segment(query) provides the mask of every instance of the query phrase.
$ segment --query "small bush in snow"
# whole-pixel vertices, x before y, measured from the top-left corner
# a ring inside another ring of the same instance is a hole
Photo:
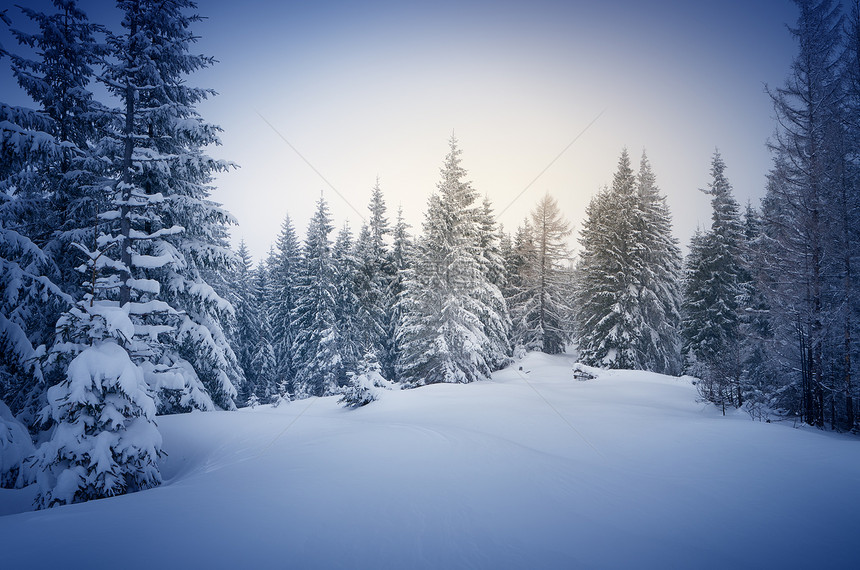
[[[371,369],[358,374],[351,376],[349,384],[344,388],[342,396],[338,402],[347,407],[357,408],[368,404],[380,398],[384,390],[391,390],[393,385],[390,381],[384,379],[376,369]]]
[[[162,439],[154,421],[156,408],[140,368],[132,362],[126,350],[110,339],[84,349],[69,364],[64,381],[48,390],[48,412],[55,424],[50,440],[40,446],[34,457],[40,491],[37,500],[39,508],[86,501],[140,490],[158,485],[162,481],[157,462],[161,454]]]

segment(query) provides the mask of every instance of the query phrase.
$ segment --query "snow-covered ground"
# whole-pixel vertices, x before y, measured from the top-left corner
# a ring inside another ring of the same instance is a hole
[[[159,417],[167,458],[162,462],[163,486],[146,492],[37,512],[27,512],[33,491],[0,490],[0,562],[2,568],[770,568],[852,567],[860,563],[860,439],[785,424],[752,422],[743,412],[723,418],[715,408],[699,403],[690,380],[630,371],[601,372],[594,381],[574,381],[570,357],[531,354],[517,365],[494,375],[493,381],[462,385],[437,385],[401,392],[386,392],[380,401],[356,410],[340,408],[334,398],[317,398],[250,410]]]

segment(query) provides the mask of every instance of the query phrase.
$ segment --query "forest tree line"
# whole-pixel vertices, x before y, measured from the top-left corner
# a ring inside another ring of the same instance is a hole
[[[671,215],[646,154],[635,169],[624,149],[610,184],[591,198],[579,236],[579,256],[570,258],[571,227],[552,196],[543,196],[515,232],[498,227],[491,202],[469,183],[458,141],[452,137],[420,229],[408,227],[400,210],[392,221],[378,180],[372,190],[365,221],[355,234],[347,224],[337,229],[322,196],[302,238],[288,215],[267,258],[255,267],[244,244],[232,252],[228,239],[233,217],[210,199],[212,175],[232,166],[207,156],[205,148],[218,142],[218,127],[205,122],[195,107],[214,92],[188,85],[188,75],[213,63],[210,57],[191,55],[195,6],[189,0],[117,2],[123,17],[117,32],[89,21],[73,0],[54,0],[54,13],[20,10],[37,31],[12,33],[37,56],[30,59],[0,48],[34,107],[0,106],[0,446],[0,485],[16,487],[38,481],[42,508],[156,486],[161,445],[155,415],[221,409],[338,393],[351,406],[369,402],[379,388],[483,380],[527,351],[576,352],[586,365],[695,375],[702,396],[723,408],[742,407],[758,418],[796,417],[814,426],[856,431],[854,365],[860,304],[851,270],[857,259],[860,146],[860,20],[856,5],[846,18],[832,1],[799,2],[798,52],[785,86],[769,90],[778,121],[771,145],[774,161],[761,207],[738,205],[719,151],[710,166],[711,225],[693,235],[686,260],[672,231]],[[97,81],[110,95],[102,101],[93,94]]]

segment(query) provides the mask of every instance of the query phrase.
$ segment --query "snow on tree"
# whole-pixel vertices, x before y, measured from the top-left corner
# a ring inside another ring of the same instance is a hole
[[[194,107],[215,92],[187,85],[186,76],[213,63],[212,58],[188,53],[196,38],[188,28],[201,17],[185,13],[195,5],[187,0],[166,3],[146,0],[117,2],[123,16],[121,34],[108,33],[109,56],[103,81],[121,103],[114,135],[101,140],[102,152],[112,161],[111,168],[116,175],[111,210],[100,214],[107,226],[99,244],[118,243],[120,280],[119,304],[134,303],[142,312],[130,313],[137,326],[161,326],[156,316],[146,311],[148,301],[166,302],[179,318],[170,331],[162,330],[161,352],[148,355],[147,379],[158,392],[182,390],[195,394],[202,387],[216,405],[229,410],[235,407],[236,388],[244,379],[220,323],[231,316],[232,306],[205,281],[204,272],[228,267],[234,261],[226,241],[225,226],[236,221],[209,198],[212,173],[228,169],[230,164],[205,156],[203,147],[218,143],[218,128],[204,122]],[[161,412],[178,411],[171,397],[157,397]],[[207,409],[206,402],[192,400],[190,406]]]
[[[294,360],[294,343],[297,331],[294,321],[297,299],[297,292],[301,271],[301,245],[296,233],[290,216],[286,214],[275,248],[270,254],[267,266],[268,276],[268,292],[265,297],[269,307],[271,334],[271,346],[274,355],[276,376],[283,387],[279,391],[281,396],[296,392],[292,382],[297,372]],[[262,288],[259,294],[263,295]]]
[[[158,485],[162,481],[158,466],[162,441],[155,422],[156,409],[141,369],[133,363],[127,351],[111,338],[88,346],[73,359],[66,370],[66,380],[48,389],[49,416],[55,423],[50,440],[41,445],[34,456],[39,469],[37,479],[40,487],[39,506],[44,508],[137,491]],[[94,321],[104,317],[108,320],[116,319],[120,313],[127,318],[122,325],[130,334],[134,325],[118,307],[111,307],[112,311],[88,313]]]
[[[334,288],[336,292],[335,317],[338,346],[337,350],[340,360],[337,382],[338,386],[346,385],[350,376],[355,373],[365,353],[366,344],[362,329],[364,325],[360,308],[361,302],[356,292],[356,283],[359,273],[359,262],[355,256],[351,230],[348,224],[344,224],[337,236],[332,252]]]
[[[39,106],[38,111],[0,104],[0,254],[2,294],[0,301],[0,394],[17,413],[26,407],[25,421],[31,423],[40,393],[46,388],[39,362],[40,347],[51,342],[55,320],[72,302],[76,281],[70,278],[75,256],[67,249],[70,242],[87,233],[91,242],[94,223],[94,162],[86,147],[98,122],[96,105],[88,88],[93,72],[91,66],[99,59],[99,50],[93,36],[95,28],[72,1],[55,1],[57,12],[49,15],[23,7],[21,12],[39,27],[33,34],[12,30],[18,42],[34,49],[39,58],[30,60],[10,53],[12,70],[17,82]],[[0,47],[0,56],[7,53]]]
[[[567,321],[570,310],[565,295],[565,277],[564,264],[568,259],[567,237],[571,232],[569,223],[563,219],[555,199],[546,193],[531,213],[531,220],[526,222],[517,232],[516,245],[511,248],[512,263],[511,288],[508,298],[514,320],[514,340],[521,350],[539,350],[549,354],[563,353],[570,338],[570,325]]]
[[[394,303],[392,287],[396,271],[395,264],[392,253],[388,248],[386,240],[391,231],[385,214],[387,209],[377,178],[368,207],[371,214],[367,224],[363,226],[355,246],[355,259],[356,269],[354,283],[354,288],[357,299],[357,324],[360,328],[362,353],[374,353],[384,375],[393,376],[392,339],[392,308]]]
[[[740,331],[744,285],[748,280],[744,265],[743,255],[744,236],[739,205],[733,196],[731,185],[725,174],[726,166],[718,150],[713,156],[711,170],[712,180],[704,192],[712,197],[712,224],[708,232],[694,236],[685,268],[683,313],[684,352],[688,372],[702,379],[698,385],[704,397],[722,406],[729,405],[740,406],[743,402],[743,389],[741,382],[743,363]]]
[[[28,430],[12,413],[8,406],[0,399],[0,488],[21,488],[30,482],[29,467],[26,460],[33,455],[35,449]]]
[[[656,180],[645,152],[643,151],[637,181],[637,205],[639,209],[639,229],[641,245],[638,251],[644,256],[640,264],[638,310],[639,322],[636,329],[644,332],[638,336],[639,346],[645,369],[668,374],[679,374],[681,370],[680,347],[680,317],[682,258],[677,239],[673,236],[671,216],[666,200],[657,187]]]
[[[240,402],[246,402],[251,394],[255,393],[261,401],[267,401],[277,389],[271,377],[273,363],[269,361],[269,357],[273,358],[268,328],[267,305],[265,297],[261,298],[258,288],[267,284],[264,266],[255,271],[245,242],[241,239],[236,255],[238,262],[228,277],[230,301],[235,310],[235,320],[228,335],[239,365],[243,371],[245,380],[238,397]]]
[[[845,253],[851,249],[842,230],[843,190],[850,179],[846,171],[849,154],[845,136],[844,52],[842,38],[844,23],[839,4],[829,0],[815,2],[798,1],[799,14],[796,26],[789,29],[800,45],[784,87],[770,91],[779,126],[770,145],[775,157],[763,205],[764,234],[770,280],[767,288],[776,334],[787,351],[781,354],[786,364],[784,376],[791,381],[784,391],[786,407],[812,425],[823,426],[828,412],[833,426],[837,423],[836,406],[846,410],[845,385],[839,369],[851,351],[850,334],[848,348],[845,352],[845,312],[852,312],[845,305]]]
[[[317,203],[317,209],[309,225],[303,251],[296,292],[296,302],[292,320],[295,327],[295,336],[292,349],[295,369],[294,397],[322,396],[337,393],[342,370],[342,359],[338,351],[340,341],[336,318],[337,306],[337,290],[335,282],[335,271],[329,236],[333,228],[327,202],[321,197]]]
[[[475,297],[485,309],[479,316],[489,341],[487,359],[492,370],[501,369],[509,363],[512,351],[510,339],[511,335],[511,324],[509,308],[501,289],[505,284],[504,261],[499,250],[499,236],[491,202],[486,196],[482,203],[476,210],[477,250],[477,260],[485,284],[479,284],[475,291]]]
[[[381,373],[381,368],[372,353],[366,355],[355,372],[350,374],[350,378],[338,402],[347,407],[356,408],[364,406],[379,399],[384,391],[394,389],[395,384],[385,379]]]
[[[39,446],[32,460],[39,486],[38,506],[45,507],[80,502],[149,488],[162,482],[157,462],[161,454],[161,438],[155,423],[156,406],[145,378],[144,366],[134,363],[143,357],[143,365],[150,364],[144,357],[158,348],[157,335],[170,326],[150,326],[143,335],[141,326],[132,321],[132,315],[143,313],[135,302],[121,304],[114,299],[122,283],[115,269],[118,264],[109,255],[109,249],[91,251],[78,244],[88,262],[79,268],[86,277],[82,285],[88,291],[80,301],[59,318],[56,328],[57,338],[50,351],[47,366],[57,370],[64,379],[47,390],[47,404],[40,418],[49,428],[50,438]],[[149,301],[147,311],[177,315],[165,302]]]
[[[32,34],[13,29],[17,41],[35,51],[39,58],[33,59],[11,54],[12,70],[17,82],[39,107],[39,112],[50,119],[50,132],[60,145],[59,152],[49,160],[28,165],[36,186],[30,189],[43,203],[33,210],[36,226],[29,234],[55,262],[59,273],[58,280],[71,295],[80,298],[74,269],[79,260],[70,252],[70,243],[92,243],[97,214],[104,204],[104,194],[99,187],[101,180],[101,162],[93,153],[92,144],[108,120],[107,110],[94,99],[90,86],[95,76],[94,66],[100,65],[104,47],[95,40],[100,27],[90,22],[74,0],[53,0],[55,12],[49,15],[23,6],[21,12],[38,26],[38,32]]]
[[[643,155],[639,176],[635,176],[626,149],[622,153],[611,187],[600,192],[589,204],[580,237],[582,250],[580,255],[576,315],[577,343],[584,363],[595,366],[641,369],[670,373],[679,372],[678,309],[679,301],[678,282],[681,258],[677,245],[671,234],[671,220],[664,198],[659,194],[647,158]]]
[[[413,269],[407,276],[404,293],[399,300],[400,318],[397,334],[400,351],[397,368],[399,380],[411,386],[442,382],[465,383],[488,378],[497,358],[505,349],[496,345],[487,330],[504,330],[506,317],[496,312],[484,299],[501,299],[501,293],[481,271],[478,237],[478,217],[475,203],[477,195],[465,178],[466,172],[460,164],[460,149],[452,135],[449,152],[441,170],[442,179],[437,185],[437,192],[430,197],[423,227],[424,232],[416,247]]]

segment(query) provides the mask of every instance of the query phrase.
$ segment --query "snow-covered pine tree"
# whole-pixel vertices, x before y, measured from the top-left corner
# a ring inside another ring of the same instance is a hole
[[[668,209],[654,182],[650,167],[644,155],[639,175],[635,177],[626,148],[622,153],[611,187],[600,192],[589,205],[579,240],[582,248],[578,267],[576,321],[577,342],[583,362],[590,365],[651,370],[666,373],[679,372],[678,308],[679,304],[678,283],[681,259],[677,245],[671,234],[671,223]]]
[[[94,136],[100,110],[87,86],[93,76],[92,66],[99,61],[100,50],[94,38],[95,27],[73,1],[54,1],[55,13],[47,14],[21,7],[22,13],[36,24],[38,31],[31,34],[13,30],[16,40],[37,52],[37,60],[10,54],[13,73],[18,83],[40,108],[36,111],[0,104],[0,145],[3,149],[0,164],[0,253],[2,292],[0,304],[0,396],[6,399],[18,414],[26,407],[26,422],[32,422],[39,395],[46,388],[36,351],[38,346],[51,343],[56,318],[80,295],[72,270],[77,258],[68,247],[70,242],[87,236],[92,241],[99,193],[93,190],[98,167],[88,147]],[[7,53],[0,46],[0,56]]]
[[[13,29],[17,42],[36,51],[38,60],[11,54],[13,73],[18,83],[39,107],[39,112],[50,119],[51,133],[60,145],[59,153],[50,160],[32,166],[31,170],[38,195],[45,203],[35,222],[40,226],[31,234],[55,263],[59,272],[58,281],[74,298],[80,298],[82,292],[75,289],[79,283],[75,270],[79,260],[69,247],[73,243],[93,243],[97,212],[103,209],[105,196],[98,187],[101,180],[101,163],[92,151],[92,144],[97,139],[99,130],[109,120],[106,109],[94,99],[89,85],[95,76],[93,68],[102,62],[103,46],[95,39],[100,27],[90,21],[74,0],[53,0],[54,12],[49,15],[23,6],[21,12],[39,27],[35,34]]]
[[[835,425],[835,399],[844,394],[844,387],[834,373],[835,355],[841,352],[836,346],[844,332],[842,297],[834,298],[833,292],[842,289],[843,251],[845,243],[834,234],[839,232],[839,205],[847,157],[844,142],[844,51],[842,40],[844,21],[839,4],[829,0],[811,1],[797,0],[799,11],[797,25],[789,30],[799,43],[799,52],[793,61],[791,74],[783,87],[770,92],[779,126],[770,144],[775,159],[762,208],[769,274],[781,277],[767,289],[776,335],[787,350],[785,376],[792,379],[795,389],[782,390],[787,395],[799,394],[792,402],[784,402],[786,408],[797,413],[809,424],[823,426],[827,412]]]
[[[514,355],[520,358],[527,351],[539,349],[529,342],[528,334],[529,328],[527,316],[530,312],[526,302],[527,297],[526,288],[528,268],[535,266],[536,256],[532,229],[527,218],[517,229],[509,248],[505,260],[506,283],[503,292],[508,306],[512,321],[511,335]]]
[[[476,289],[476,298],[486,308],[486,312],[480,316],[484,331],[488,338],[490,350],[487,357],[492,370],[501,369],[509,363],[512,352],[511,341],[511,320],[508,305],[501,290],[505,283],[504,261],[501,255],[499,245],[500,238],[491,202],[486,195],[477,211],[477,250],[479,267],[487,285]]]
[[[512,313],[516,315],[516,342],[525,350],[540,350],[550,355],[563,352],[570,337],[571,326],[567,321],[570,309],[564,295],[564,265],[568,258],[567,237],[571,232],[569,224],[562,216],[555,199],[546,193],[531,213],[531,220],[525,223],[518,232],[515,247],[516,257],[513,262],[517,274],[511,278],[517,292],[511,297]]]
[[[680,342],[681,320],[680,316],[682,265],[682,258],[677,239],[673,236],[671,215],[665,197],[660,192],[648,158],[643,150],[637,181],[637,187],[640,245],[637,251],[643,256],[640,262],[638,309],[635,314],[639,319],[638,349],[645,369],[668,374],[681,374]]]
[[[228,332],[229,341],[236,355],[237,361],[244,374],[245,382],[238,396],[238,402],[245,403],[252,393],[258,393],[258,369],[253,363],[262,334],[262,322],[265,317],[266,306],[259,303],[257,293],[257,281],[250,254],[244,241],[242,239],[235,254],[238,262],[232,269],[227,280],[229,285],[229,299],[235,311],[235,320]]]
[[[158,327],[150,328],[144,336],[129,316],[136,313],[134,302],[122,304],[115,300],[122,283],[115,269],[122,266],[108,256],[110,246],[92,251],[78,245],[89,261],[79,269],[86,275],[82,286],[90,290],[75,306],[61,316],[57,323],[57,336],[47,362],[62,373],[63,380],[47,390],[47,404],[41,421],[50,426],[50,438],[39,446],[31,461],[39,485],[38,506],[44,508],[132,492],[157,485],[162,481],[158,465],[162,441],[155,422],[156,407],[142,369],[133,360],[156,350]],[[149,301],[150,311],[174,313],[164,302]]]
[[[739,205],[734,198],[731,185],[725,174],[726,166],[718,150],[713,156],[711,170],[712,180],[703,191],[712,197],[712,224],[708,232],[694,236],[685,268],[683,314],[683,333],[686,371],[702,379],[698,385],[704,397],[722,406],[729,405],[740,406],[743,402],[743,388],[741,384],[743,368],[740,329],[744,283],[748,281],[742,256],[744,237]]]
[[[272,336],[270,318],[272,303],[271,298],[270,273],[266,264],[261,261],[249,276],[252,284],[252,302],[257,313],[256,325],[257,337],[248,339],[251,346],[250,367],[252,371],[253,385],[246,388],[240,396],[247,406],[252,402],[273,402],[289,393],[289,387],[279,377],[276,357],[272,343]],[[270,254],[270,258],[274,259],[274,254]]]
[[[593,198],[587,208],[580,238],[581,249],[578,269],[580,289],[577,293],[577,343],[582,361],[590,365],[614,368],[633,368],[641,366],[635,347],[636,340],[632,316],[636,309],[638,293],[634,279],[640,268],[635,266],[639,257],[639,237],[636,233],[636,182],[627,151],[623,149],[611,188],[604,189]]]
[[[487,335],[483,319],[492,319],[491,328],[501,329],[504,317],[483,302],[483,298],[501,296],[498,288],[491,284],[481,271],[479,260],[476,202],[477,195],[465,178],[456,139],[452,135],[449,152],[441,170],[442,179],[437,185],[437,192],[430,197],[424,223],[424,232],[416,247],[413,270],[408,274],[404,292],[399,301],[401,316],[397,333],[400,351],[397,368],[399,380],[413,386],[442,382],[464,383],[487,378],[492,370],[494,357],[500,350]]]
[[[780,404],[775,396],[780,390],[778,353],[774,346],[773,328],[770,321],[770,309],[760,284],[768,282],[765,273],[768,264],[763,259],[763,227],[760,213],[748,203],[742,220],[744,235],[741,255],[744,269],[743,292],[740,303],[741,310],[739,326],[743,349],[743,368],[741,381],[744,404],[754,418],[761,419],[768,410],[780,409]]]
[[[297,331],[294,321],[295,316],[297,291],[301,272],[301,245],[289,215],[286,214],[275,248],[270,254],[267,265],[269,293],[267,295],[270,317],[271,345],[274,355],[280,396],[286,396],[296,392],[293,382],[296,372],[296,366],[294,362],[294,343]]]
[[[346,386],[350,377],[356,373],[359,368],[360,362],[367,353],[364,333],[364,325],[360,309],[361,301],[356,292],[356,285],[360,271],[349,226],[346,222],[336,237],[332,253],[334,286],[336,291],[335,316],[337,335],[337,352],[340,358],[339,369],[337,375],[337,386]]]
[[[233,409],[237,386],[243,382],[242,371],[220,325],[233,309],[204,279],[204,272],[228,267],[233,260],[226,239],[225,226],[236,221],[209,198],[212,173],[229,169],[229,164],[204,155],[204,146],[218,143],[218,128],[204,122],[194,107],[215,92],[187,85],[187,75],[214,63],[211,57],[192,55],[189,51],[196,38],[188,28],[201,17],[187,13],[196,7],[190,0],[177,0],[166,3],[153,0],[120,0],[123,33],[108,33],[109,57],[103,81],[121,103],[114,135],[103,138],[101,152],[110,159],[116,178],[111,210],[101,215],[108,226],[102,245],[118,243],[121,268],[120,305],[132,304],[135,326],[152,325],[160,328],[160,352],[146,357],[145,373],[156,394],[160,412],[212,407],[203,401],[187,400],[202,387],[218,407]],[[166,302],[175,312],[178,321],[169,330],[149,311],[150,303]]]
[[[411,274],[412,261],[414,254],[414,245],[409,230],[410,226],[404,221],[402,206],[399,206],[396,220],[392,233],[393,240],[391,254],[393,275],[389,285],[388,297],[392,302],[390,322],[386,331],[389,348],[388,360],[392,365],[391,369],[383,370],[382,375],[388,374],[392,380],[399,381],[396,365],[400,357],[401,349],[397,334],[398,326],[402,318],[402,314],[400,300],[404,294],[407,275]]]
[[[843,277],[840,289],[842,304],[849,309],[843,312],[841,342],[842,364],[841,375],[845,402],[843,427],[848,430],[860,429],[857,401],[860,393],[854,371],[860,358],[860,346],[857,342],[860,322],[860,293],[856,276],[857,268],[860,263],[860,228],[856,222],[860,213],[860,135],[860,2],[851,2],[846,38],[847,60],[844,74],[846,130],[844,142],[852,156],[850,160],[846,161],[837,199],[838,209],[837,241],[841,243],[842,250],[839,261]]]
[[[333,228],[327,202],[321,197],[317,203],[317,209],[309,225],[303,251],[296,290],[296,301],[292,321],[294,326],[293,363],[295,369],[294,396],[298,398],[327,395],[337,393],[339,379],[342,368],[336,317],[337,291],[335,284],[335,272],[329,236]]]
[[[391,233],[386,215],[387,208],[377,178],[368,207],[370,214],[369,222],[362,227],[355,248],[355,291],[358,301],[357,325],[360,329],[360,337],[362,345],[362,354],[374,353],[382,374],[393,375],[391,332],[392,328],[392,285],[396,271],[393,257],[386,243],[387,236]]]

